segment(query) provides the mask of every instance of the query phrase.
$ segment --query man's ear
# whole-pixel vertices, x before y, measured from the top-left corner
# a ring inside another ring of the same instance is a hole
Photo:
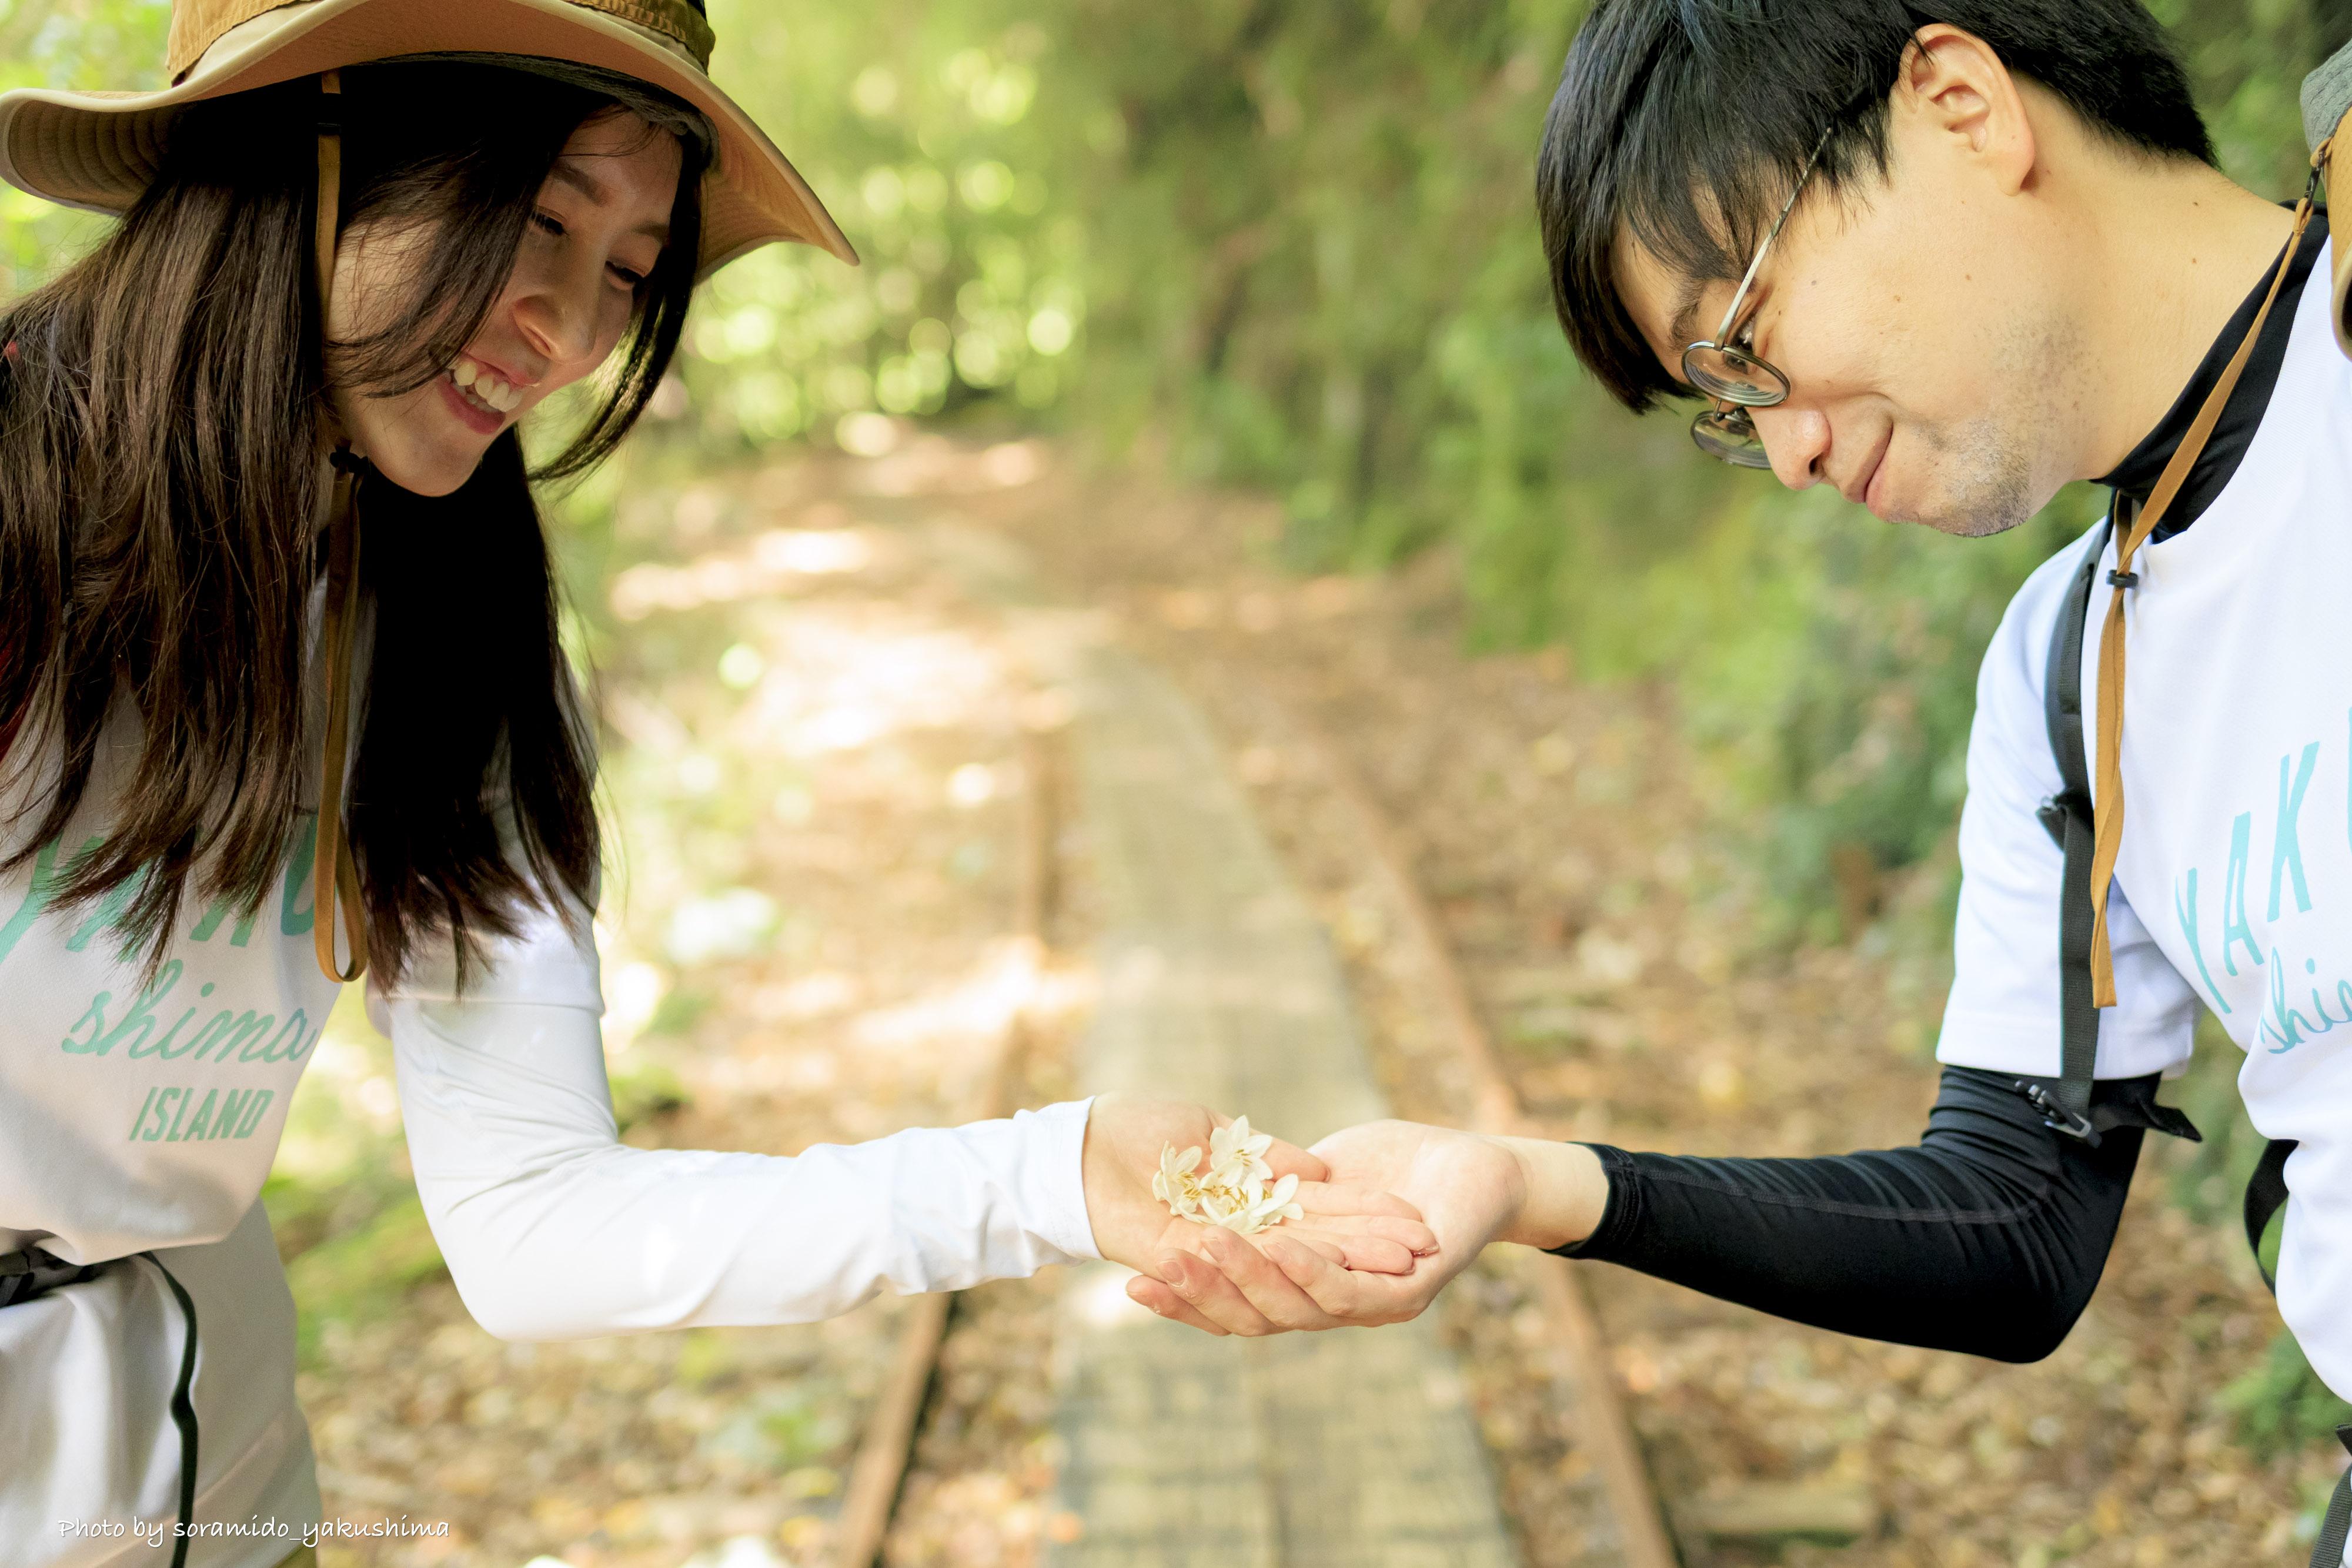
[[[1916,127],[1958,157],[1982,164],[2005,194],[2021,190],[2032,176],[2038,152],[2034,130],[2016,79],[1990,46],[1978,37],[1947,23],[1920,27],[1904,53],[1891,105],[1896,115],[1912,117]]]

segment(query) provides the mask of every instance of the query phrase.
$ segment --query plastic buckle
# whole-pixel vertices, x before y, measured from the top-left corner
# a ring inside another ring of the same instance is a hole
[[[2012,1087],[2042,1114],[2044,1124],[2091,1147],[2098,1147],[2102,1140],[2100,1132],[2085,1116],[2074,1114],[2062,1107],[2043,1085],[2019,1079]]]
[[[2063,850],[2066,840],[2066,831],[2070,821],[2079,818],[2088,829],[2093,820],[2088,801],[2080,795],[2070,791],[2045,798],[2036,809],[2036,818],[2056,845]]]

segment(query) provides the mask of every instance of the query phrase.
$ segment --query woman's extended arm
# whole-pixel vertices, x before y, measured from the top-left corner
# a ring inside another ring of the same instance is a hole
[[[634,1149],[616,1140],[595,1009],[559,1004],[487,999],[456,1002],[402,998],[390,1005],[401,1101],[417,1186],[432,1228],[470,1312],[501,1338],[558,1339],[670,1327],[812,1321],[845,1311],[886,1286],[902,1293],[954,1288],[1097,1256],[1080,1168],[1089,1106],[1083,1101],[961,1127],[912,1130],[857,1145],[817,1145],[791,1157],[740,1153]]]
[[[460,996],[450,959],[423,964],[373,1002],[392,1040],[412,1165],[427,1218],[467,1308],[490,1332],[513,1339],[560,1339],[680,1326],[809,1322],[848,1310],[886,1286],[901,1293],[952,1289],[1102,1256],[1144,1267],[1171,1237],[1202,1227],[1172,1218],[1149,1189],[1162,1144],[1204,1145],[1217,1119],[1200,1106],[1118,1094],[956,1127],[914,1129],[858,1145],[819,1145],[793,1155],[638,1149],[618,1143],[604,1073],[595,951],[552,915],[532,914],[516,937],[493,941]],[[1306,1218],[1282,1228],[1337,1266],[1404,1272],[1435,1239],[1412,1207],[1385,1193],[1328,1184],[1320,1160],[1278,1140],[1265,1156],[1279,1174],[1298,1173]]]

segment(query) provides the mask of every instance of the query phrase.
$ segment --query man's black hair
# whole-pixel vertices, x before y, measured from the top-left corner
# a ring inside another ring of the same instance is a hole
[[[1889,102],[1906,48],[1919,27],[1945,22],[1982,38],[2013,73],[2041,84],[2107,139],[2153,155],[2215,161],[2183,70],[2159,25],[2134,0],[1599,0],[1573,41],[1545,126],[1537,177],[1538,205],[1559,317],[1578,356],[1612,393],[1637,413],[1691,390],[1665,373],[1623,304],[1614,276],[1612,245],[1620,226],[1688,280],[1737,279],[1819,141],[1834,125],[1812,177],[1832,190],[1845,189],[1867,167],[1885,176]]]

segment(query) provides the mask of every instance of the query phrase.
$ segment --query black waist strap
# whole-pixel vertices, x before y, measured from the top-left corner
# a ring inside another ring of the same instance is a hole
[[[60,1285],[81,1282],[96,1276],[105,1265],[68,1263],[38,1247],[30,1247],[0,1256],[0,1308],[33,1298]]]
[[[185,1325],[181,1361],[170,1407],[181,1441],[178,1523],[170,1568],[184,1568],[192,1533],[198,1456],[198,1425],[191,1396],[198,1344],[195,1310],[189,1294],[152,1249],[136,1255],[156,1267],[178,1303]],[[49,1291],[96,1278],[112,1261],[74,1265],[35,1245],[0,1256],[0,1308],[31,1300]]]

